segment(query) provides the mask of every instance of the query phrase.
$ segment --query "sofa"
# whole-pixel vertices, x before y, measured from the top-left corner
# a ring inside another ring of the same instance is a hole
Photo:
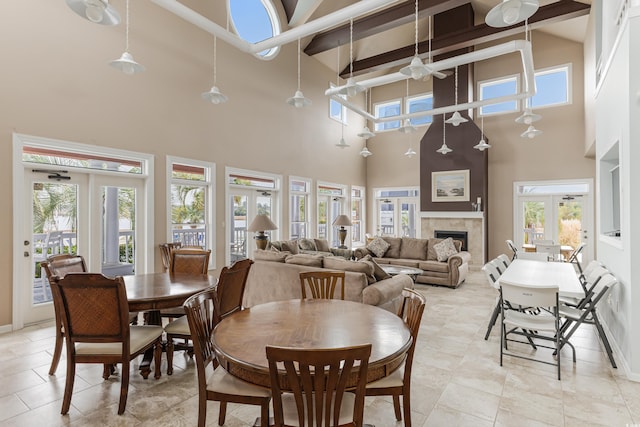
[[[406,237],[399,238],[386,236],[375,238],[363,248],[355,248],[354,255],[356,259],[360,259],[367,255],[371,255],[378,264],[388,264],[418,268],[424,270],[422,274],[416,276],[416,283],[447,286],[455,288],[465,281],[468,274],[471,254],[465,251],[460,251],[462,242],[456,240],[435,238],[427,239],[410,238]],[[439,261],[437,250],[441,246],[445,246],[450,243],[455,247],[446,258],[442,256]],[[380,240],[387,244],[381,244]]]
[[[243,307],[249,307],[268,302],[301,298],[301,289],[299,273],[309,271],[321,271],[327,269],[345,271],[345,300],[355,301],[377,306],[392,312],[396,313],[402,301],[402,289],[407,288],[413,288],[413,280],[407,275],[388,276],[378,265],[377,278],[374,272],[375,268],[371,262],[353,261],[332,255],[312,254],[292,254],[287,251],[257,250],[254,253],[254,262],[248,276],[243,301]],[[339,290],[334,298],[340,298]]]
[[[349,249],[335,248],[329,246],[328,240],[324,239],[308,238],[301,238],[301,239],[274,241],[270,241],[265,250],[271,250],[289,252],[292,254],[316,254],[326,256],[339,256],[350,260],[353,256],[353,251]]]

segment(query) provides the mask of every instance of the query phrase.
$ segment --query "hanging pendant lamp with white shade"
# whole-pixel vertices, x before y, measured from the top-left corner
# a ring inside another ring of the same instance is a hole
[[[417,154],[413,149],[412,146],[413,137],[411,137],[410,140],[410,144],[408,149],[404,154],[405,157],[411,158]]]
[[[399,70],[400,73],[416,80],[420,80],[433,74],[440,78],[444,78],[447,76],[442,73],[433,71],[431,67],[423,63],[423,62],[419,56],[418,49],[418,0],[415,0],[415,23],[414,46],[414,56],[411,61],[410,64],[404,67]],[[431,16],[429,16],[429,63],[431,63]]]
[[[341,137],[340,141],[336,144],[337,147],[342,148],[346,148],[350,146],[351,145],[347,144],[344,138],[344,123],[341,123]]]
[[[365,122],[365,125],[363,129],[357,134],[357,136],[365,139],[366,140],[370,138],[374,137],[377,135],[375,133],[371,132]],[[371,97],[370,90],[366,90],[365,93],[365,105],[367,109],[368,113],[371,109],[370,105],[371,101]]]
[[[342,95],[346,95],[350,97],[354,96],[359,93],[364,91],[366,89],[364,87],[356,83],[353,77],[353,18],[351,18],[350,21],[350,76],[347,80],[346,84],[339,89],[338,93]]]
[[[532,125],[530,125],[527,130],[520,135],[523,138],[527,138],[532,139],[539,135],[540,135],[544,132],[542,131],[537,129]]]
[[[458,126],[462,123],[469,121],[467,119],[462,117],[458,111],[455,111],[451,117],[444,122],[450,124],[454,126]],[[454,84],[455,90],[455,104],[457,107],[458,101],[458,68],[456,65],[455,70],[455,80]]]
[[[444,120],[444,113],[443,116],[443,143],[441,147],[437,150],[435,151],[444,155],[445,155],[453,151],[453,150],[449,148],[446,144],[446,120]]]
[[[532,109],[528,107],[527,107],[522,115],[515,119],[516,124],[517,123],[529,125],[534,122],[539,121],[542,117],[541,115],[533,113]]]
[[[366,158],[374,154],[367,148],[366,141],[365,139],[365,144],[363,148],[360,152],[359,154],[363,157]]]
[[[485,18],[485,21],[488,26],[497,28],[511,26],[523,21],[532,16],[537,10],[539,6],[538,0],[503,0],[501,3],[491,9],[487,14]]]
[[[297,62],[297,89],[293,97],[288,98],[286,102],[291,105],[297,108],[300,108],[308,106],[312,104],[312,101],[304,96],[301,90],[300,77],[300,39],[298,39]]]
[[[129,52],[129,20],[130,16],[129,5],[129,0],[126,0],[126,11],[125,34],[125,51],[119,59],[108,62],[110,63],[108,64],[128,75],[131,75],[145,71],[145,67],[135,61],[133,57]]]
[[[225,103],[229,98],[223,94],[216,85],[217,81],[217,37],[214,36],[214,41],[213,64],[213,85],[210,90],[201,94],[201,97],[205,100],[210,102],[213,104],[218,104]]]
[[[474,148],[480,151],[484,151],[486,149],[491,148],[491,145],[487,143],[485,139],[484,138],[484,118],[482,115],[481,122],[481,138],[478,144],[477,144],[472,148]]]
[[[109,4],[108,0],[66,0],[67,5],[77,14],[83,18],[95,23],[109,26],[118,25],[120,22],[120,17],[117,11]]]
[[[403,121],[403,125],[399,128],[398,129],[399,132],[407,134],[416,132],[417,130],[418,129],[411,124],[411,120],[407,118]],[[406,83],[406,97],[408,100],[409,96],[409,81],[407,78]]]

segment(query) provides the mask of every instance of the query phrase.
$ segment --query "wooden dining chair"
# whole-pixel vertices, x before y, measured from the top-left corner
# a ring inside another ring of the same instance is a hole
[[[275,421],[275,427],[290,426],[307,426],[311,427],[344,426],[362,427],[363,423],[364,402],[368,363],[372,348],[370,344],[349,347],[329,349],[290,348],[266,346],[266,355],[268,360]],[[282,368],[284,370],[285,380],[291,391],[282,391],[281,381]]]
[[[159,244],[161,255],[163,270],[165,272],[169,270],[171,262],[172,252],[173,250],[178,249],[182,247],[182,242],[170,242],[168,243],[163,243]]]
[[[171,259],[169,267],[169,274],[183,274],[200,275],[208,273],[208,269],[211,250],[204,250],[200,248],[186,248],[182,247],[171,251]],[[174,308],[161,309],[160,316],[171,320],[184,316],[184,311],[182,307],[174,307]]]
[[[206,426],[206,415],[207,401],[218,401],[220,406],[218,424],[222,426],[225,422],[227,402],[233,403],[257,405],[261,407],[261,427],[269,427],[269,409],[271,398],[271,393],[269,389],[245,382],[233,376],[221,367],[217,367],[215,352],[213,345],[213,331],[216,324],[214,320],[214,303],[216,291],[212,289],[197,294],[189,298],[184,304],[184,308],[192,338],[196,363],[198,383],[198,427]]]
[[[345,286],[345,271],[310,271],[308,272],[302,272],[299,274],[301,286],[302,299],[307,299],[307,285],[311,293],[310,298],[319,299],[333,299],[337,285],[340,286],[340,299],[344,300]]]
[[[254,262],[249,259],[245,259],[236,262],[229,267],[222,267],[214,295],[214,309],[213,314],[215,325],[224,318],[242,309],[242,301],[248,276],[251,266]],[[193,347],[188,344],[191,337],[191,333],[187,319],[182,317],[170,323],[165,327],[167,338],[167,346],[166,350],[168,363],[167,374],[170,375],[173,373],[173,355],[175,350],[186,350],[190,356],[193,354]],[[182,340],[182,342],[175,342],[175,340]]]
[[[121,373],[121,385],[118,414],[122,414],[126,408],[130,371],[130,361],[147,350],[154,347],[155,369],[155,379],[160,378],[160,363],[162,351],[162,326],[129,326],[128,303],[125,284],[122,277],[109,278],[96,273],[69,273],[63,279],[53,275],[51,284],[53,296],[61,310],[67,345],[67,366],[66,381],[61,413],[66,414],[69,409],[73,392],[76,363],[101,363],[107,365],[122,364]]]
[[[404,415],[404,423],[405,427],[411,427],[411,410],[410,406],[411,400],[410,391],[412,364],[416,344],[422,318],[426,303],[426,298],[417,291],[405,288],[403,291],[403,301],[397,315],[402,318],[411,332],[412,342],[405,359],[404,363],[388,376],[366,385],[366,396],[392,396],[393,400],[396,419],[399,421],[403,419],[400,407],[400,396],[402,396],[402,404]]]
[[[47,279],[50,283],[53,276],[64,277],[67,273],[74,272],[87,272],[85,260],[82,256],[73,254],[60,254],[49,257],[46,261],[41,261],[41,267],[45,272]],[[55,328],[56,334],[54,352],[52,362],[49,371],[49,375],[54,375],[57,369],[61,355],[65,335],[62,323],[62,316],[61,309],[58,305],[58,301],[55,299],[53,300],[54,306]]]

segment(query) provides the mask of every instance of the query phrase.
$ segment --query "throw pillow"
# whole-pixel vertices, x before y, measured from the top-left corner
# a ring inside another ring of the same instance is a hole
[[[282,241],[281,244],[281,250],[284,251],[288,251],[292,254],[298,254],[299,252],[298,241],[296,240],[290,240],[288,241]]]
[[[390,246],[386,241],[379,237],[377,237],[367,245],[367,249],[371,252],[377,257],[383,257],[385,253]]]
[[[256,249],[253,253],[254,260],[259,261],[264,261],[279,262],[284,263],[287,256],[292,255],[288,252],[284,252],[271,250],[264,250]]]
[[[284,250],[282,248],[282,242],[280,241],[269,241],[268,247],[266,248],[273,250],[280,251]]]
[[[315,244],[317,249],[317,251],[328,252],[330,251],[328,240],[324,239],[314,239]]]
[[[367,255],[360,260],[361,261],[367,261],[372,263],[374,270],[374,276],[377,282],[378,281],[384,280],[391,277],[388,273],[385,272],[382,268],[374,259],[371,255]]]
[[[385,254],[385,257],[390,258],[401,258],[400,252],[401,250],[402,239],[394,237],[385,236],[381,238],[390,245]]]
[[[376,280],[373,271],[373,266],[371,263],[356,261],[350,261],[340,257],[325,257],[324,262],[324,268],[334,270],[364,273],[367,279],[367,284],[375,283]]]
[[[315,242],[313,239],[309,239],[303,238],[298,241],[298,245],[301,250],[310,251],[316,251],[318,250]]]
[[[448,238],[433,246],[436,253],[438,261],[443,262],[448,260],[450,256],[457,254],[458,252],[456,249],[452,238]]]
[[[436,252],[434,248],[435,245],[442,242],[445,239],[437,238],[432,238],[428,239],[427,260],[430,261],[437,261],[437,256]]]
[[[286,257],[285,263],[292,264],[315,267],[323,267],[323,258],[322,256],[306,254],[293,254]]]

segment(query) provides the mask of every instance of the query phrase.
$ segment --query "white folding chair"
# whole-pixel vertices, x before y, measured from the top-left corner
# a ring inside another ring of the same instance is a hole
[[[511,259],[505,254],[500,254],[496,259],[500,260],[503,264],[506,269],[510,264],[511,262]]]
[[[535,239],[537,240],[533,240],[532,243],[534,246],[541,245],[552,245],[554,244],[553,240],[543,239]]]
[[[576,266],[577,266],[579,273],[582,273],[583,271],[581,263],[581,253],[584,248],[586,245],[586,243],[581,243],[569,256],[565,261],[566,262],[572,263]]]
[[[505,241],[510,250],[513,252],[512,259],[511,257],[512,260],[518,257],[519,252],[513,241],[509,239],[508,239]]]
[[[548,285],[526,286],[505,283],[501,283],[501,296],[502,300],[501,309],[502,326],[500,356],[500,366],[503,366],[503,359],[505,355],[557,366],[557,378],[561,380],[561,358],[559,352],[561,348],[565,343],[573,348],[573,360],[576,361],[575,350],[571,344],[563,340],[560,333],[560,319],[558,307],[558,285]],[[530,357],[525,353],[518,353],[508,350],[507,343],[508,341],[524,344],[531,344],[535,350],[540,347],[554,350],[557,355],[555,363],[541,358]],[[526,310],[517,310],[505,309],[505,304],[512,306],[528,307]],[[529,343],[508,337],[513,334],[526,337]],[[551,341],[553,345],[534,344],[532,340]]]
[[[549,255],[545,252],[526,252],[520,251],[517,258],[520,259],[534,260],[548,262]]]
[[[488,282],[493,288],[499,291],[499,285],[497,281],[501,274],[494,264],[489,262],[482,267],[482,271],[484,272]],[[495,307],[493,311],[488,325],[486,334],[484,339],[487,340],[495,323],[500,312],[500,296],[498,295],[496,299]]]
[[[536,252],[544,253],[548,253],[548,259],[551,261],[559,261],[561,256],[561,245],[557,244],[536,244]]]

